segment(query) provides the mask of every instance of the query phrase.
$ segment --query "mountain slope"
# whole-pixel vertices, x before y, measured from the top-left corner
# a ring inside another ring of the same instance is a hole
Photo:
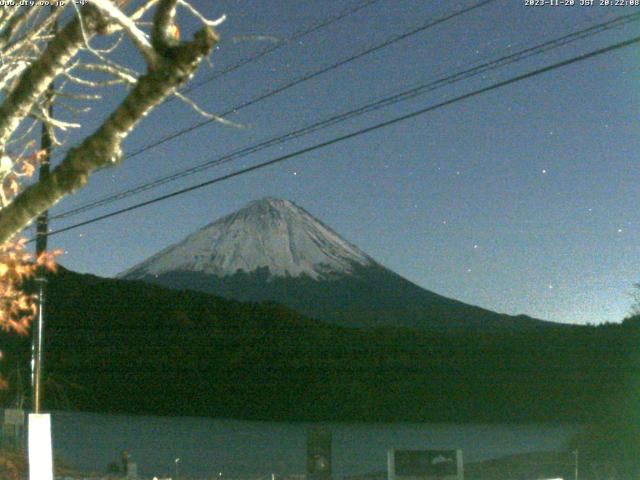
[[[179,243],[169,247],[121,275],[125,278],[137,278],[179,271],[197,272],[220,277],[232,275],[238,272],[252,272],[265,268],[274,277],[294,277],[307,276],[314,279],[329,278],[336,275],[351,273],[354,265],[368,265],[374,263],[366,254],[346,241],[303,209],[288,201],[270,198],[251,203],[242,209],[208,225],[187,237]]]
[[[465,328],[504,329],[541,328],[560,325],[523,316],[504,315],[460,302],[421,288],[381,265],[364,252],[348,242],[305,210],[286,200],[268,198],[249,203],[245,208],[212,223],[120,275],[125,279],[138,279],[177,289],[191,289],[244,301],[276,301],[314,318],[349,327],[370,327],[389,326],[435,330]]]
[[[242,272],[223,277],[185,271],[170,272],[154,276],[140,277],[147,282],[179,290],[184,289],[199,291],[241,301],[274,301],[287,306],[307,316],[341,326],[361,328],[383,327],[387,326],[434,331],[442,331],[464,329],[493,331],[498,330],[518,331],[524,329],[554,328],[565,329],[566,325],[534,319],[523,315],[513,316],[497,313],[450,299],[421,288],[398,275],[380,266],[371,266],[367,268],[354,268],[354,274],[335,278],[329,281],[319,281],[304,277],[273,277],[264,269],[249,274]]]

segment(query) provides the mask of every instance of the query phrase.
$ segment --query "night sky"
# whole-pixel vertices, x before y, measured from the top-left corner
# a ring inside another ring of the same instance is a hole
[[[630,309],[632,285],[640,280],[640,121],[640,46],[636,45],[540,75],[434,111],[425,115],[184,195],[50,238],[51,246],[67,250],[60,263],[77,271],[111,277],[210,222],[266,195],[293,200],[386,266],[428,290],[496,311],[574,323],[621,321]],[[498,0],[364,57],[226,117],[245,128],[212,123],[94,175],[85,190],[60,202],[53,214],[203,162],[381,98],[621,15],[640,12],[640,6],[525,6],[525,0]],[[477,0],[434,2],[411,0],[381,0],[188,93],[204,109],[222,113],[254,97],[448,13],[475,4]],[[638,21],[362,116],[127,199],[52,223],[54,230],[428,106],[573,56],[640,35]],[[358,5],[362,1],[294,0],[199,0],[193,4],[212,19],[226,12],[228,19],[219,29],[222,41],[212,57],[213,67],[200,70],[195,83],[337,13]],[[175,100],[154,111],[124,144],[130,152],[203,119]],[[91,132],[124,91],[118,90],[98,105],[84,127]],[[181,23],[183,35],[188,35],[193,22],[186,16]],[[137,62],[129,44],[121,60]]]

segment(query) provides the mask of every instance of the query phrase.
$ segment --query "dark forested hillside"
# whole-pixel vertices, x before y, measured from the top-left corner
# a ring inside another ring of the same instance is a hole
[[[338,326],[369,328],[392,326],[432,331],[471,330],[509,330],[518,331],[551,328],[566,328],[564,324],[545,321],[523,315],[515,316],[498,313],[442,296],[418,286],[384,267],[373,265],[366,267],[353,266],[353,273],[321,281],[306,276],[292,277],[272,277],[265,268],[251,273],[240,272],[222,277],[194,272],[176,272],[140,277],[147,282],[180,290],[188,289],[242,301],[274,301],[304,314]]]
[[[638,352],[640,329],[632,324],[497,333],[478,330],[445,334],[395,329],[346,329],[321,323],[274,304],[240,303],[197,292],[170,290],[140,282],[106,279],[64,271],[50,278],[46,346],[46,368],[49,378],[48,407],[113,412],[198,415],[285,420],[312,419],[358,420],[499,421],[594,421],[610,400],[627,396],[640,363]],[[6,371],[28,355],[28,340],[2,334],[2,344],[6,359],[1,364]]]

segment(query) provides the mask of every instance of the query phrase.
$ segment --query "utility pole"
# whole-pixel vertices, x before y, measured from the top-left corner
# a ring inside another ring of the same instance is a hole
[[[38,266],[36,273],[37,297],[37,317],[33,326],[32,349],[32,385],[31,412],[28,417],[28,454],[29,480],[53,480],[53,458],[50,414],[41,414],[43,399],[43,349],[46,283],[46,272],[44,266]],[[42,181],[50,174],[50,165],[52,141],[52,133],[49,125],[43,123],[41,135],[41,147],[45,154],[40,169],[39,176]],[[48,220],[48,211],[37,217],[36,254],[37,259],[47,248]],[[47,109],[51,112],[52,108],[51,103],[53,96],[53,85],[50,85],[46,93],[45,101],[49,102]]]
[[[43,388],[43,349],[46,290],[46,269],[42,266],[38,266],[36,274],[37,296],[37,317],[34,324],[32,342],[32,413],[40,414],[42,408]],[[39,171],[39,181],[45,180],[50,174],[50,164],[52,149],[52,134],[50,125],[43,123],[41,133],[40,143],[44,156]],[[48,211],[44,211],[37,219],[36,224],[36,259],[47,250],[48,230]],[[51,117],[53,109],[52,101],[53,93],[53,84],[50,84],[46,94],[46,100],[49,104],[47,108]]]
[[[39,264],[36,271],[37,301],[37,316],[33,325],[31,355],[32,380],[31,385],[31,412],[28,417],[28,456],[29,480],[53,480],[53,455],[51,429],[51,418],[49,414],[42,414],[44,364],[43,357],[45,316],[46,268]],[[49,177],[53,143],[53,128],[47,121],[43,119],[40,140],[40,148],[43,153],[43,158],[39,170],[39,180],[43,181]],[[36,260],[47,250],[48,230],[48,211],[44,211],[36,220]],[[51,119],[53,115],[54,81],[51,80],[44,95],[44,105]],[[53,35],[57,30],[57,21],[51,28]],[[52,3],[51,12],[56,8]]]
[[[575,476],[574,480],[578,480],[579,472],[579,450],[577,449],[575,450],[574,451],[575,461],[574,466],[575,464]]]
[[[36,271],[37,299],[37,315],[32,334],[31,364],[32,370],[32,399],[31,408],[33,413],[37,414],[41,413],[43,398],[43,349],[45,314],[46,286],[46,270],[44,266],[39,266]],[[49,176],[53,145],[53,127],[44,120],[41,128],[40,149],[44,154],[39,170],[39,181],[46,180]],[[49,218],[47,210],[37,217],[36,224],[36,242],[35,251],[37,260],[47,250],[48,236],[48,224]],[[52,79],[44,95],[45,108],[47,109],[49,118],[53,118],[53,101],[55,84]],[[51,28],[51,33],[55,34],[59,28],[56,20]],[[57,8],[52,4],[51,13]]]

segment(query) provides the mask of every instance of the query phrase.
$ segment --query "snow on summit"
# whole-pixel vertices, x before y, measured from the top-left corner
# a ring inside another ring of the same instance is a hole
[[[369,265],[375,263],[367,254],[345,240],[306,211],[288,200],[265,198],[250,203],[245,207],[210,224],[188,236],[180,242],[167,248],[120,275],[127,278],[137,278],[179,271],[198,272],[222,277],[243,271],[249,273],[266,267],[272,275],[297,277],[305,275],[315,279],[341,274],[350,273],[355,265]]]

